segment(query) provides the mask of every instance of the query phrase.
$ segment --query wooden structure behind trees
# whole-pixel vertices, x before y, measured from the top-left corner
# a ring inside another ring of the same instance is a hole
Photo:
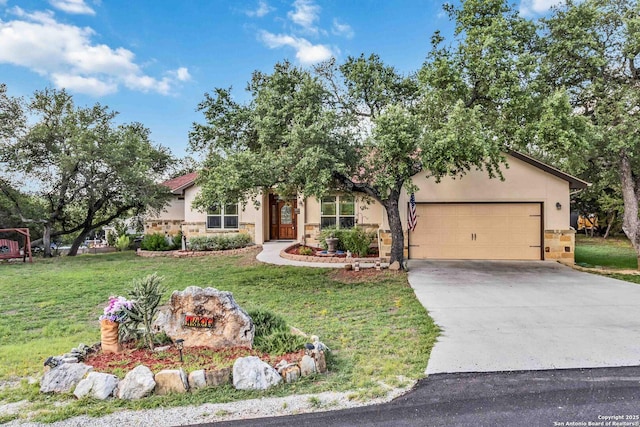
[[[16,259],[22,258],[25,263],[28,254],[29,262],[32,262],[31,242],[30,237],[30,233],[28,228],[8,228],[6,229],[0,229],[0,233],[14,232],[24,236],[24,249],[22,255],[20,252],[20,247],[18,241],[7,239],[0,239],[0,260],[5,259]],[[1,250],[6,247],[5,251]]]

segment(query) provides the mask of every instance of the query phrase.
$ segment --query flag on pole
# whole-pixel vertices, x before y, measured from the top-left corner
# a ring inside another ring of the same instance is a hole
[[[417,225],[416,205],[414,193],[411,193],[409,204],[408,224],[408,228],[410,231],[414,231]]]

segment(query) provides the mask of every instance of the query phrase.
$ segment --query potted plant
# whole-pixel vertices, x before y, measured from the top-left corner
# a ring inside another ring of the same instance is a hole
[[[108,353],[118,353],[122,350],[118,340],[119,324],[125,320],[127,316],[127,309],[130,311],[134,303],[121,296],[110,296],[108,305],[105,307],[104,312],[99,318],[101,325],[101,343],[102,351]]]

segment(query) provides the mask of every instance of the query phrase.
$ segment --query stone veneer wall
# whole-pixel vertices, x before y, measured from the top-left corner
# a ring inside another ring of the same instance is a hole
[[[555,260],[569,264],[574,264],[575,260],[575,230],[544,230],[544,260]]]
[[[150,234],[163,233],[167,235],[175,235],[179,233],[181,228],[180,227],[183,222],[182,220],[146,220],[144,223],[144,234]]]
[[[182,225],[182,233],[186,236],[187,240],[194,236],[208,236],[217,234],[234,233],[244,233],[249,235],[255,244],[255,224],[251,223],[239,223],[239,230],[211,229],[206,228],[206,222],[184,222]]]
[[[392,234],[390,230],[382,230],[382,228],[379,232],[379,242],[380,254],[381,256],[390,257],[391,253],[392,239]],[[404,235],[404,245],[403,250],[405,259],[408,259],[409,254],[408,249],[408,230],[405,230]]]

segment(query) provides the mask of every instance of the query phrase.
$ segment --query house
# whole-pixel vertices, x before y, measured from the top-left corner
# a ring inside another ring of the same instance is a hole
[[[588,183],[520,153],[510,152],[507,156],[509,167],[503,170],[505,180],[491,179],[483,171],[470,171],[462,178],[444,178],[438,183],[421,173],[412,177],[412,181],[420,189],[415,193],[417,225],[413,231],[407,229],[409,195],[403,194],[400,201],[402,220],[405,230],[405,256],[416,259],[559,260],[570,263],[574,262],[575,232],[570,226],[570,191],[586,188]],[[165,182],[176,198],[158,217],[145,220],[145,233],[162,232],[173,235],[181,230],[188,240],[191,236],[230,232],[248,233],[256,244],[272,240],[293,240],[312,245],[317,245],[320,229],[331,226],[348,227],[358,226],[376,232],[381,255],[386,256],[390,250],[391,237],[384,208],[377,202],[342,193],[334,193],[319,200],[315,198],[284,200],[271,193],[262,195],[258,208],[250,201],[243,210],[240,205],[218,206],[206,213],[191,209],[191,204],[199,189],[195,182],[198,174],[192,173]]]

